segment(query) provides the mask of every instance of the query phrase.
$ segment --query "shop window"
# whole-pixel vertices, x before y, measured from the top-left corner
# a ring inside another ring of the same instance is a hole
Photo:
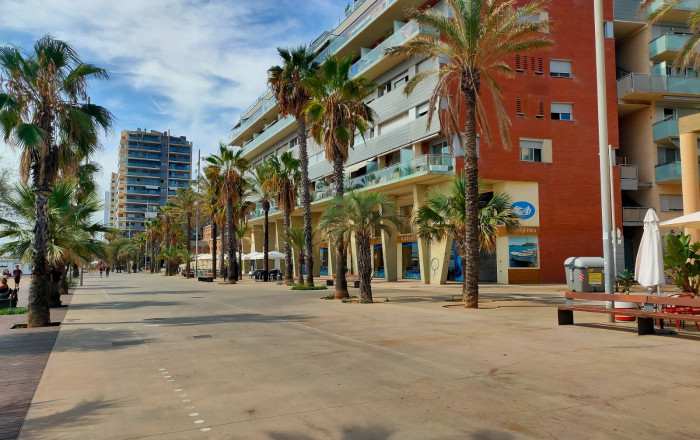
[[[320,269],[320,275],[323,276],[327,276],[328,274],[328,258],[329,254],[328,252],[328,248],[320,248],[320,261],[319,265]]]
[[[573,105],[570,103],[556,103],[552,102],[551,105],[551,119],[556,120],[571,121],[572,119]]]
[[[381,244],[375,244],[373,247],[373,260],[374,276],[377,278],[385,278],[385,270],[383,256],[383,248]]]
[[[418,242],[410,242],[408,243],[402,243],[402,278],[409,279],[420,279],[420,261],[418,247]]]
[[[670,194],[660,194],[660,211],[665,212],[672,212],[683,211],[683,204],[682,195]]]
[[[571,61],[561,60],[550,60],[550,77],[554,77],[569,78],[572,76],[572,66]]]
[[[530,162],[542,162],[542,151],[543,141],[541,140],[520,139],[520,157],[521,161]]]

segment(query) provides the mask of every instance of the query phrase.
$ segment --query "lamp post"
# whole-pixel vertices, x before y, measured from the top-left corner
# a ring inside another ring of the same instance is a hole
[[[195,244],[195,273],[198,277],[198,255],[199,223],[199,199],[198,197],[195,203],[196,205],[196,228],[195,235],[196,239]],[[197,187],[197,195],[199,195],[199,191],[200,185],[199,186],[200,168],[201,154],[201,150],[198,150],[197,175],[196,183]]]
[[[604,37],[603,4],[602,0],[594,0],[594,20],[597,90],[597,96],[600,174],[603,244],[604,270],[604,281],[605,293],[613,293],[614,266],[612,259],[613,231],[611,213],[611,181],[609,171],[610,164],[608,146],[607,102],[606,89]],[[613,303],[609,302],[606,307],[613,308]]]

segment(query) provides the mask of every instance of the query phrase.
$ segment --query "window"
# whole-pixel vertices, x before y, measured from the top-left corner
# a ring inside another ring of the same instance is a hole
[[[572,109],[573,105],[570,103],[551,103],[551,120],[563,120],[568,121],[572,120]]]
[[[407,74],[406,74],[394,80],[394,84],[392,88],[397,89],[403,85],[407,82],[409,78]]]
[[[520,138],[520,157],[521,161],[532,162],[542,162],[542,151],[543,141],[535,139],[524,139]]]
[[[403,234],[413,232],[413,226],[411,221],[413,212],[413,205],[404,206],[399,208],[399,217],[400,225],[399,232]]]
[[[683,211],[683,204],[682,195],[668,194],[660,194],[660,209],[662,212],[679,211]]]
[[[416,118],[419,118],[424,116],[428,114],[429,110],[429,102],[424,102],[416,107]]]
[[[291,149],[297,146],[298,142],[298,138],[295,137],[294,139],[290,140],[289,145],[289,149]]]
[[[400,128],[406,124],[407,112],[401,115],[381,124],[379,127],[379,134],[382,135],[396,130]]]
[[[550,77],[555,77],[570,78],[572,72],[571,65],[571,61],[559,60],[550,60]]]
[[[657,155],[658,165],[663,165],[671,163],[675,163],[680,162],[680,148],[669,148],[663,147],[661,148],[657,148]]]
[[[663,120],[665,121],[671,119],[677,119],[677,109],[675,108],[664,108],[663,111]]]
[[[448,144],[446,140],[441,140],[436,142],[435,142],[430,145],[430,154],[435,155],[449,155],[449,148]]]
[[[385,94],[390,92],[392,89],[392,81],[389,81],[378,87],[378,96],[381,97]]]

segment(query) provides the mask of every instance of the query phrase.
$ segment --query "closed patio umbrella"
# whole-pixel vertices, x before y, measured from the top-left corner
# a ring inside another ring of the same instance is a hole
[[[659,221],[658,217],[653,209],[649,209],[644,219],[644,229],[637,256],[635,267],[635,279],[642,285],[648,288],[657,288],[657,295],[659,291],[659,286],[666,285],[663,260],[663,250],[659,228]]]

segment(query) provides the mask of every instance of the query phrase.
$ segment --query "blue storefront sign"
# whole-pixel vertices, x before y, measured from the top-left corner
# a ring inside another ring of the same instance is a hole
[[[524,220],[533,217],[535,213],[535,207],[531,203],[524,201],[517,201],[511,205],[510,209],[514,211],[520,218]]]

